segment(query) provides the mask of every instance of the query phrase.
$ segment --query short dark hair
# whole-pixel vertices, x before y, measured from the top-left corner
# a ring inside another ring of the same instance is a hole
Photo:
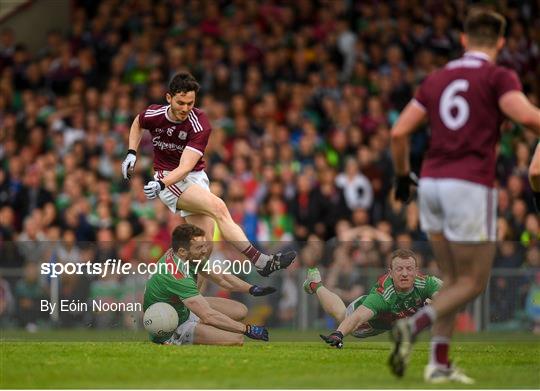
[[[407,249],[397,249],[391,253],[390,260],[390,267],[394,266],[393,265],[393,260],[397,258],[402,259],[404,259],[413,258],[415,262],[415,265],[418,266],[418,259],[414,251]]]
[[[196,80],[190,73],[186,72],[178,72],[172,79],[169,84],[169,93],[173,96],[178,93],[186,93],[192,91],[196,93],[199,91],[200,87],[199,83]]]
[[[506,26],[506,21],[502,15],[493,11],[481,9],[474,9],[469,12],[465,22],[464,30],[469,39],[469,41],[472,45],[481,46],[494,46],[499,38],[503,36]]]
[[[198,227],[191,224],[182,224],[173,229],[172,237],[171,246],[174,252],[177,252],[179,248],[183,248],[189,251],[191,240],[196,237],[205,236],[205,231]]]

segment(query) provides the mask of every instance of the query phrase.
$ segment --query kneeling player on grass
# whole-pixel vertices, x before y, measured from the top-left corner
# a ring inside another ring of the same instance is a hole
[[[310,268],[304,286],[305,291],[310,294],[316,294],[325,312],[335,318],[340,324],[336,331],[327,336],[320,335],[324,341],[331,345],[339,348],[343,347],[343,337],[351,333],[358,338],[364,338],[380,334],[391,329],[394,321],[414,314],[429,299],[440,289],[441,282],[437,277],[421,275],[419,272],[415,253],[409,250],[400,249],[392,252],[389,272],[379,278],[368,295],[361,296],[355,300],[346,308],[340,297],[323,286],[319,271],[315,268]],[[434,353],[432,359],[436,359]]]
[[[247,314],[246,306],[236,301],[222,298],[201,296],[197,288],[197,274],[201,273],[227,290],[249,293],[255,296],[262,296],[275,292],[274,288],[251,285],[239,279],[233,280],[225,280],[222,275],[203,272],[200,266],[195,272],[196,260],[206,259],[211,246],[205,239],[205,232],[198,227],[188,224],[183,224],[175,228],[172,235],[172,248],[165,253],[157,263],[168,265],[158,269],[158,273],[154,274],[146,283],[143,308],[145,310],[154,303],[165,302],[172,305],[177,311],[179,318],[178,326],[173,335],[162,338],[152,337],[152,342],[169,344],[238,345],[243,345],[243,334],[253,339],[268,341],[268,330],[263,326],[246,325],[240,322]]]

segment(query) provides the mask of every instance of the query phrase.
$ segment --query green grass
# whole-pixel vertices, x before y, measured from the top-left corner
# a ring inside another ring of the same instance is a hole
[[[305,333],[276,331],[272,333],[273,341],[269,343],[251,342],[242,347],[160,346],[146,342],[143,333],[98,332],[85,330],[65,331],[54,330],[33,334],[3,331],[1,337],[0,360],[0,388],[432,388],[422,382],[422,373],[427,357],[429,345],[424,340],[417,344],[409,370],[403,379],[394,379],[385,365],[390,348],[385,336],[361,341],[348,337],[342,350],[331,349],[319,342],[315,330]],[[452,347],[451,354],[468,374],[478,381],[472,388],[540,388],[540,340],[529,334],[514,334],[494,333],[460,337]],[[445,388],[460,388],[453,383]]]

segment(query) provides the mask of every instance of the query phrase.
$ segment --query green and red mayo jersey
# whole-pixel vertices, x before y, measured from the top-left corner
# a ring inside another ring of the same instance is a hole
[[[352,304],[355,311],[362,304],[373,312],[374,316],[368,323],[373,329],[386,330],[391,329],[395,320],[411,316],[420,308],[424,306],[426,299],[431,299],[436,292],[441,288],[442,281],[436,277],[425,275],[418,275],[415,279],[413,287],[409,292],[398,292],[395,288],[392,278],[388,273],[379,278],[368,294],[357,299]]]
[[[154,303],[160,302],[164,302],[173,306],[177,312],[179,317],[179,325],[188,319],[190,312],[182,301],[200,294],[197,288],[197,276],[191,271],[187,269],[187,265],[174,253],[171,248],[157,261],[158,265],[157,272],[147,281],[144,294],[143,309],[145,310]]]

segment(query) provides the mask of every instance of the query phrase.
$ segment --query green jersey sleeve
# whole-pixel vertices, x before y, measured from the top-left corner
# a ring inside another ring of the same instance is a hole
[[[195,280],[190,277],[188,278],[184,278],[171,280],[167,282],[167,289],[171,295],[174,295],[178,297],[182,300],[189,299],[187,298],[193,297],[199,294]]]
[[[388,304],[381,295],[376,292],[371,292],[366,298],[362,304],[363,305],[373,311],[374,316],[382,312],[389,311]]]
[[[426,284],[424,290],[424,294],[426,299],[428,298],[432,298],[436,292],[438,292],[442,286],[442,281],[438,278],[434,276],[427,276],[426,280]]]

